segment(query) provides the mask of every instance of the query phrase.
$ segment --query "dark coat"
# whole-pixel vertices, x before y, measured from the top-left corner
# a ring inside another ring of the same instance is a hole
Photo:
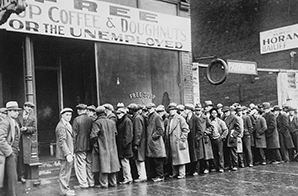
[[[279,133],[284,139],[285,147],[288,149],[294,148],[294,144],[292,138],[292,137],[289,130],[289,121],[288,117],[284,114],[281,114],[281,113],[277,116],[276,120],[277,124],[277,128]],[[281,143],[281,140],[280,141]]]
[[[27,127],[27,130],[21,132],[20,148],[21,150],[19,151],[23,153],[23,155],[24,164],[30,164],[31,162],[31,150],[33,145],[37,145],[36,136],[37,127],[36,123],[36,119],[33,113],[29,114],[28,118],[24,119],[20,114],[21,117],[20,122],[22,127]]]
[[[6,157],[10,155],[10,154],[14,152],[17,153],[18,149],[19,141],[20,137],[20,133],[19,128],[17,122],[15,122],[15,125],[18,127],[13,127],[13,123],[11,118],[7,117],[1,121],[0,124],[0,155],[4,155]]]
[[[252,126],[254,127],[256,124],[256,120],[252,115],[248,115],[251,120]],[[251,145],[254,146],[255,144],[254,132],[253,134],[254,130],[253,128],[253,133],[252,131],[251,136]]]
[[[289,115],[288,117],[289,123],[289,129],[290,133],[294,133],[298,131],[298,117],[297,116],[293,116],[292,121]]]
[[[133,140],[133,146],[136,147],[137,147],[137,149],[134,153],[134,156],[135,160],[141,161],[145,161],[146,139],[146,134],[145,136],[146,131],[145,118],[144,120],[143,116],[137,113],[136,112],[133,116],[133,131],[134,135]]]
[[[267,146],[266,141],[266,137],[265,133],[267,129],[267,126],[265,118],[262,116],[260,116],[256,119],[253,132],[254,133],[255,143],[255,147],[258,148],[266,148]]]
[[[241,133],[241,129],[239,120],[235,115],[231,114],[223,120],[225,121],[225,122],[229,131],[227,137],[227,147],[237,147],[237,138]]]
[[[267,127],[267,131],[265,132],[266,136],[267,149],[275,149],[280,148],[279,136],[278,133],[277,129],[276,120],[274,114],[271,112],[267,112],[269,113],[264,113],[264,115],[263,115],[266,121]]]
[[[204,159],[205,160],[213,159],[213,153],[211,141],[209,135],[209,133],[211,133],[212,126],[209,121],[209,119],[204,115],[202,115],[198,117],[198,123],[199,127],[196,131],[195,135],[196,141],[196,151],[198,160]]]
[[[74,141],[73,132],[70,124],[70,128],[65,125],[62,119],[61,119],[57,125],[55,130],[56,136],[57,145],[56,146],[56,158],[60,160],[66,160],[66,156],[70,154],[71,155],[73,155],[74,151]]]
[[[93,119],[92,118],[87,116],[87,114],[83,114],[78,116],[74,119],[72,127],[73,127],[74,139],[74,152],[85,152],[90,150],[90,141],[89,139],[92,126]]]
[[[188,143],[189,147],[190,161],[192,162],[196,162],[198,160],[196,150],[196,136],[195,138],[196,132],[200,132],[199,131],[200,126],[198,120],[199,120],[197,116],[193,113],[192,114],[192,115],[190,119],[189,119],[187,123],[188,123],[190,131],[188,135]]]
[[[178,114],[175,114],[175,115],[169,118],[169,123],[167,127],[166,134],[169,141],[171,152],[170,157],[171,155],[172,164],[175,165],[183,165],[190,162],[190,161],[187,138],[189,131],[189,127],[184,118]]]
[[[133,126],[132,122],[128,116],[126,115],[125,114],[122,118],[117,121],[117,142],[118,154],[119,158],[131,158],[133,155],[132,147],[133,137]]]
[[[105,115],[101,115],[93,122],[90,137],[92,148],[92,161],[91,168],[92,172],[113,173],[117,173],[120,169],[120,165],[118,157],[118,153],[117,149],[116,140],[117,129],[114,121],[109,119]]]
[[[147,138],[146,155],[147,157],[158,158],[164,158],[166,157],[166,153],[164,140],[163,137],[165,133],[163,120],[162,119],[156,112],[152,112],[154,113],[149,114],[147,123],[148,123],[146,131],[148,132],[146,134]]]

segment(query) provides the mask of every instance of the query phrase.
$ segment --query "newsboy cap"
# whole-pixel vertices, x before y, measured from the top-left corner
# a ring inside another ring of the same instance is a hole
[[[21,110],[23,109],[19,108],[18,103],[15,101],[10,101],[6,103],[6,108],[8,111],[11,110]]]
[[[136,111],[140,109],[140,106],[134,103],[132,103],[128,105],[127,108],[131,110]]]
[[[177,104],[173,102],[168,105],[168,110],[172,110],[176,109],[177,111],[178,107],[177,109]]]
[[[277,105],[275,105],[272,110],[273,112],[276,111],[281,111],[282,109]]]
[[[228,106],[223,106],[222,111],[223,112],[230,111],[232,109]]]
[[[218,103],[217,106],[218,109],[223,107],[224,106],[220,103]]]
[[[149,103],[147,104],[146,105],[147,110],[148,109],[155,108],[157,106],[153,103]]]
[[[7,109],[5,108],[0,108],[0,113],[7,114]]]
[[[95,112],[99,114],[104,113],[105,109],[105,107],[103,106],[98,106],[95,111]]]
[[[188,110],[194,111],[194,105],[192,104],[185,104],[185,109],[190,109]]]
[[[83,103],[79,104],[76,106],[76,109],[83,109],[81,110],[87,109],[87,105],[85,104],[81,104]]]
[[[213,106],[213,104],[211,100],[208,100],[204,102],[205,104],[204,103],[205,107],[208,106]]]
[[[114,111],[114,108],[111,104],[107,103],[105,104],[102,105],[102,106],[107,109],[111,111]],[[118,109],[118,104],[117,107]],[[124,105],[123,106],[124,108]]]
[[[35,104],[31,102],[28,101],[24,103],[24,106],[28,106],[33,108],[34,106],[35,108]]]
[[[270,109],[270,103],[268,102],[264,102],[262,105],[264,109]]]
[[[165,111],[165,107],[162,105],[158,105],[156,108],[157,113],[158,112],[161,112]]]
[[[195,106],[195,111],[201,111],[203,109],[201,104],[199,103],[198,102]]]
[[[96,107],[93,105],[89,105],[91,106],[87,106],[87,110],[94,111],[96,110]]]
[[[122,113],[125,114],[127,113],[127,110],[124,108],[118,108],[116,112],[118,114]]]
[[[72,114],[73,110],[70,108],[63,108],[60,112],[61,115],[67,112],[71,112]]]

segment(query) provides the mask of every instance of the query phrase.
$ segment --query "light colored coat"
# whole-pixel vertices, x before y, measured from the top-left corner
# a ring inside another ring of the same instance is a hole
[[[256,124],[254,126],[254,131],[255,145],[256,148],[266,148],[267,146],[266,142],[266,138],[265,131],[267,130],[267,126],[265,118],[263,116],[259,116],[256,120]]]
[[[61,119],[57,125],[55,130],[56,134],[56,139],[57,143],[56,148],[56,158],[60,160],[66,160],[66,156],[70,154],[71,155],[75,154],[74,153],[74,141],[73,132],[70,124],[70,127],[66,126],[65,122]]]
[[[171,149],[171,153],[170,155],[172,159],[172,164],[175,165],[182,165],[190,162],[189,150],[187,138],[189,131],[190,133],[189,127],[184,118],[178,114],[173,115],[175,116],[169,118],[169,123],[167,127],[166,133],[169,140],[170,147]]]

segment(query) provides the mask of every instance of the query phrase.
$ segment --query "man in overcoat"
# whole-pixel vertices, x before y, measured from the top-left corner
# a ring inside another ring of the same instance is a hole
[[[150,164],[150,168],[149,170],[154,172],[156,173],[156,177],[152,179],[155,182],[159,182],[164,180],[164,161],[166,157],[166,153],[164,140],[163,137],[165,133],[163,119],[156,113],[155,108],[155,104],[153,103],[149,103],[145,106],[148,111],[148,120],[146,132],[147,139],[146,154],[146,155],[149,159],[152,164]]]
[[[274,106],[273,109],[274,115],[276,116],[277,128],[279,134],[280,148],[281,155],[284,162],[287,163],[290,161],[290,157],[289,155],[294,147],[293,141],[289,130],[289,120],[287,114],[278,106]]]
[[[241,132],[240,122],[239,121],[237,117],[231,113],[231,108],[228,106],[224,106],[222,110],[224,114],[224,120],[227,126],[229,133],[228,131],[227,140],[227,144],[226,142],[228,153],[228,157],[227,161],[228,161],[227,165],[234,171],[235,171],[239,168],[237,168],[238,164],[237,147],[237,138]]]
[[[167,137],[165,137],[169,140],[170,156],[170,157],[172,164],[173,177],[177,177],[179,179],[185,178],[186,174],[185,165],[186,164],[190,162],[189,153],[189,148],[187,139],[189,131],[189,127],[185,120],[182,116],[177,113],[177,104],[175,103],[170,103],[168,107],[169,112],[170,114],[169,119],[169,123],[167,127],[166,133]]]
[[[281,163],[282,158],[281,157],[280,150],[280,146],[279,137],[277,129],[276,119],[274,115],[271,111],[270,103],[268,102],[264,102],[263,105],[264,114],[263,115],[266,121],[267,125],[267,131],[265,132],[266,136],[267,150],[267,157],[272,164],[276,164]]]
[[[242,114],[243,112],[242,120],[243,118],[244,130],[242,139],[243,145],[243,151],[245,156],[246,164],[250,167],[254,166],[253,165],[252,147],[252,145],[251,143],[253,135],[252,136],[253,130],[253,125],[251,119],[251,118],[247,113],[247,107],[244,106],[243,109]]]
[[[36,123],[36,119],[33,112],[35,105],[31,102],[25,102],[23,106],[24,112],[23,110],[23,114],[19,116],[20,128],[21,133],[20,144],[20,148],[18,164],[18,171],[19,175],[18,177],[21,182],[24,183],[26,182],[25,177],[25,164],[30,164],[31,152],[31,146],[35,144],[31,143],[35,140],[37,127]]]
[[[138,104],[133,103],[127,106],[129,110],[132,115],[133,129],[133,148],[134,158],[137,170],[138,176],[139,177],[133,181],[136,182],[143,182],[147,180],[147,177],[145,165],[145,157],[146,141],[146,137],[145,133],[146,129],[145,120],[143,116],[141,114],[141,106],[140,108]]]
[[[122,168],[123,175],[123,179],[125,179],[119,184],[130,184],[132,181],[132,176],[131,171],[130,160],[133,156],[132,146],[133,142],[133,126],[132,122],[128,116],[125,108],[118,108],[116,112],[117,120],[117,142],[118,154]]]
[[[18,118],[19,112],[22,109],[18,107],[18,103],[15,101],[10,101],[6,103],[7,117],[3,119],[0,123],[0,161],[1,159],[0,167],[4,167],[4,169],[0,170],[4,173],[0,173],[0,195],[11,196],[16,196],[17,194],[16,190],[17,184],[17,158],[19,149],[20,129],[18,124],[16,120]]]
[[[72,127],[73,127],[74,139],[74,165],[75,173],[77,177],[79,184],[79,186],[74,187],[77,188],[83,188],[81,189],[92,187],[94,186],[94,178],[93,174],[91,170],[91,160],[92,162],[91,156],[90,141],[89,139],[93,120],[91,117],[87,116],[87,105],[83,104],[78,104],[76,107],[78,116],[74,119]]]
[[[288,107],[289,117],[288,115],[289,123],[289,130],[291,134],[294,145],[295,146],[293,156],[292,158],[295,159],[297,158],[298,152],[298,118],[296,114],[295,116],[295,111],[297,110],[291,107]]]
[[[116,125],[114,121],[107,118],[105,114],[105,108],[102,106],[98,106],[96,109],[97,117],[96,121],[93,122],[90,137],[92,148],[92,172],[99,172],[99,183],[102,188],[106,188],[109,186],[113,187],[117,186],[117,173],[120,169],[120,167],[116,142],[116,138],[117,130]]]
[[[72,112],[74,111],[70,108],[65,108],[60,111],[61,118],[55,129],[57,143],[56,148],[56,158],[59,160],[60,164],[59,179],[60,195],[66,196],[70,196],[75,195],[74,191],[70,189],[69,184],[73,164],[74,148],[74,137],[72,127],[69,123],[72,117]]]

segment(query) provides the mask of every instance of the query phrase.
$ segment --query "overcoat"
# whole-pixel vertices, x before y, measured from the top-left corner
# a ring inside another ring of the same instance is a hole
[[[134,153],[134,159],[138,161],[145,161],[146,140],[146,134],[145,136],[146,130],[145,120],[143,116],[137,113],[136,112],[133,116],[133,131],[134,135],[133,140],[133,146],[137,146],[137,149]]]
[[[267,149],[275,149],[280,148],[279,136],[278,133],[277,129],[276,120],[274,114],[271,112],[266,112],[268,113],[264,113],[264,117],[266,121],[267,125],[267,131],[265,132],[266,136]]]
[[[266,141],[266,137],[265,133],[267,129],[267,126],[266,121],[264,117],[260,115],[259,118],[258,116],[255,122],[253,134],[254,132],[254,136],[255,146],[257,148],[266,148],[267,146]]]
[[[285,146],[288,149],[294,148],[294,144],[292,138],[292,137],[289,130],[289,121],[288,117],[284,114],[282,114],[280,113],[277,117],[276,119],[277,123],[277,128],[280,135],[284,138]]]
[[[38,144],[33,142],[37,142],[35,140],[36,129],[37,131],[36,119],[33,113],[30,113],[28,117],[25,120],[20,114],[20,120],[19,118],[22,127],[27,127],[27,130],[21,132],[20,147],[21,148],[20,152],[22,152],[24,164],[29,164],[31,163],[30,158],[31,160],[31,151],[32,145],[36,145]]]
[[[117,149],[116,140],[117,129],[114,121],[109,119],[103,114],[98,116],[96,120],[93,122],[91,131],[90,136],[92,147],[92,161],[91,168],[92,172],[113,173],[120,171],[120,165],[118,157],[118,153]]]
[[[240,133],[237,137],[237,151],[235,152],[239,153],[243,153],[243,144],[242,139],[244,132],[244,122],[242,118],[238,116],[235,116],[238,118],[240,125]]]
[[[146,134],[147,138],[146,155],[147,157],[156,158],[164,158],[166,157],[166,153],[164,140],[163,137],[165,133],[163,120],[162,119],[156,112],[151,112],[153,113],[149,114],[147,123],[148,123],[146,131],[148,132]]]
[[[57,125],[55,130],[56,136],[57,145],[56,146],[56,158],[60,160],[66,160],[66,156],[70,154],[71,155],[73,155],[74,151],[74,140],[73,133],[71,125],[67,126],[63,120],[61,119]]]
[[[117,142],[118,154],[119,158],[131,158],[133,155],[132,147],[133,141],[133,126],[132,122],[126,113],[120,120],[119,118],[116,124],[117,124]]]
[[[189,127],[184,118],[178,114],[176,114],[169,118],[169,123],[167,127],[166,133],[168,140],[169,138],[170,149],[171,153],[170,154],[173,166],[174,165],[183,165],[190,162],[189,152],[188,145],[187,137],[189,132]]]
[[[92,118],[87,116],[87,114],[81,114],[75,118],[72,125],[73,129],[74,137],[74,152],[85,152],[90,150],[90,140],[89,140],[92,124],[93,120]]]
[[[239,119],[233,114],[228,115],[230,116],[225,117],[224,121],[225,121],[226,124],[229,131],[227,137],[227,147],[237,147],[237,138],[238,136],[241,132],[240,124]]]
[[[188,126],[189,124],[189,129],[190,131],[187,138],[188,140],[189,149],[190,159],[191,162],[196,162],[198,159],[196,149],[196,132],[198,132],[200,127],[198,120],[198,118],[193,112],[192,115],[190,119],[188,121],[187,119]]]
[[[202,114],[203,115],[198,116],[198,122],[199,128],[196,132],[195,134],[196,140],[196,151],[198,160],[204,159],[205,160],[209,160],[214,158],[213,154],[212,145],[209,135],[209,133],[213,127],[206,116]]]

